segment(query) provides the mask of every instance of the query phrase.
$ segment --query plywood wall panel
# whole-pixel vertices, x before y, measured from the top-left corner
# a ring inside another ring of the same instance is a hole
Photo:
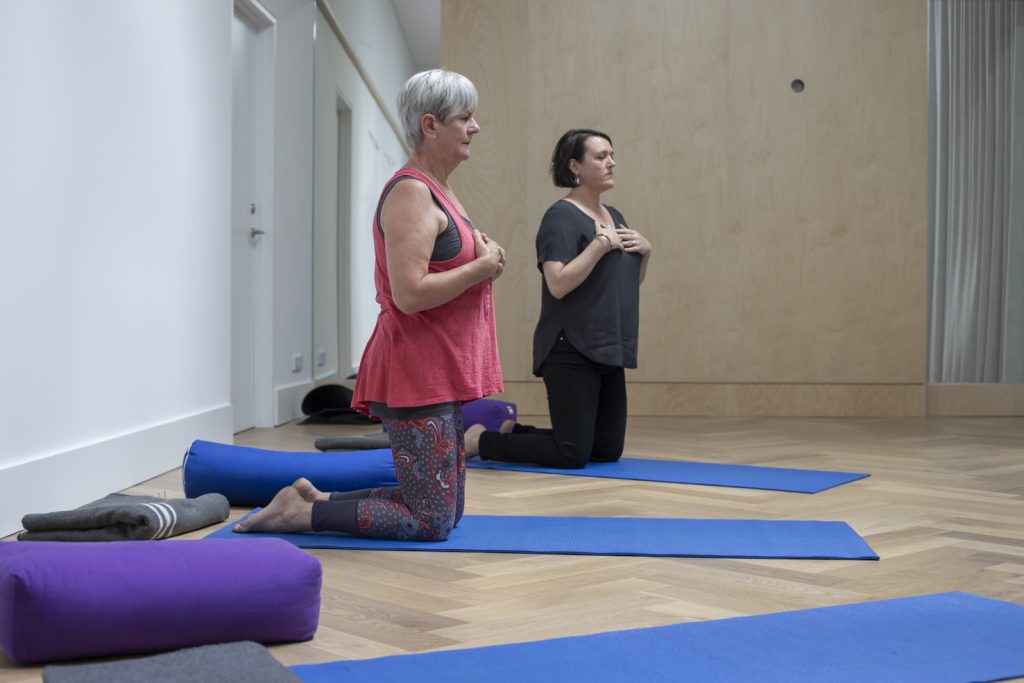
[[[472,2],[442,2],[442,66],[458,71],[472,80],[479,93],[479,106],[476,117],[481,129],[471,145],[471,158],[460,166],[452,177],[452,184],[476,227],[504,246],[510,266],[495,283],[495,300],[502,365],[506,377],[526,377],[530,373],[529,342],[537,315],[540,293],[535,269],[531,272],[527,265],[533,258],[536,222],[525,208],[527,195],[526,182],[531,175],[524,144],[529,135],[526,94],[526,7],[523,3],[498,0],[476,0]]]
[[[957,416],[1024,416],[1024,384],[946,384],[944,385],[927,385],[927,416],[932,417]]]
[[[924,382],[926,346],[926,6],[923,0],[772,0],[639,0],[625,4],[616,0],[443,0],[444,64],[471,76],[480,88],[482,133],[474,145],[474,158],[455,180],[475,220],[485,219],[509,250],[509,268],[496,287],[503,362],[508,380],[529,380],[531,338],[539,307],[539,275],[534,261],[533,238],[542,212],[564,192],[551,185],[547,167],[555,139],[569,127],[595,127],[612,134],[618,159],[617,188],[604,197],[653,241],[655,251],[642,292],[640,368],[630,376],[634,381],[665,383],[915,384]],[[789,90],[794,77],[806,81],[803,94]]]
[[[786,384],[670,383],[642,382],[629,385],[629,412],[630,416],[807,417],[924,417],[926,413],[926,386],[916,384]],[[536,382],[508,382],[502,399],[516,403],[520,415],[547,415],[548,409],[544,384]],[[1020,414],[1019,400],[1016,412],[981,412],[982,404],[974,400],[970,409],[979,412],[943,413],[948,414]],[[1007,403],[988,402],[988,410],[1006,410]],[[927,389],[928,406],[933,405],[930,385]]]

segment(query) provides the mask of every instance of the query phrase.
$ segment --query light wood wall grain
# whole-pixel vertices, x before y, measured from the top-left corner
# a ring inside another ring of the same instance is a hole
[[[959,416],[1024,416],[1024,384],[940,384],[927,386],[927,416],[932,417]]]
[[[632,416],[749,417],[924,417],[932,398],[925,385],[897,384],[831,384],[631,382],[628,393],[628,412]],[[506,381],[506,391],[500,398],[515,402],[520,415],[541,416],[548,414],[545,386],[539,381],[522,382]],[[971,410],[926,413],[930,415],[1011,415],[1022,413],[992,412],[993,408],[982,410],[977,401],[968,404],[962,399],[955,406]],[[1001,396],[989,396],[986,406],[999,405]]]
[[[894,414],[922,413],[926,347],[926,215],[927,91],[925,2],[901,0],[636,0],[444,0],[442,7],[442,64],[469,76],[479,88],[481,133],[473,143],[473,157],[452,179],[475,222],[506,246],[510,263],[496,289],[502,362],[513,400],[517,386],[530,391],[531,339],[539,308],[540,279],[532,246],[540,215],[563,192],[552,186],[548,172],[551,149],[560,134],[570,127],[595,127],[613,136],[618,163],[616,188],[604,197],[651,239],[655,249],[642,293],[640,364],[630,381],[666,387],[665,399],[681,395],[668,385],[690,385],[682,394],[709,392],[704,405],[719,405],[723,395],[755,395],[760,385],[783,384],[796,412],[829,394],[827,414],[848,414],[871,397],[902,387],[900,398],[870,405],[893,405]],[[853,389],[830,394],[814,387],[850,385]],[[789,85],[797,77],[807,86],[799,95]],[[681,415],[686,412],[694,400],[677,401]]]

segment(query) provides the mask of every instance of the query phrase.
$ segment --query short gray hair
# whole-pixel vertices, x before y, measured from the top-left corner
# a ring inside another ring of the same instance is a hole
[[[397,104],[406,141],[411,148],[415,148],[422,141],[421,118],[427,114],[432,114],[445,124],[452,118],[477,111],[478,95],[474,85],[469,79],[455,72],[442,69],[434,69],[415,74],[406,83],[399,94]]]

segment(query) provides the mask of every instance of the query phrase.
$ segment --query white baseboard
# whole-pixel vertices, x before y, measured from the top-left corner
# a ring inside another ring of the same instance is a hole
[[[274,426],[278,426],[290,421],[302,415],[301,404],[303,399],[309,391],[313,389],[315,385],[313,381],[308,379],[297,383],[276,388],[276,414]]]
[[[21,518],[26,514],[68,510],[142,482],[180,466],[185,452],[192,441],[198,439],[232,443],[232,407],[226,404],[215,408],[140,429],[81,447],[0,469],[0,488],[4,493],[0,498],[0,538],[21,530]]]

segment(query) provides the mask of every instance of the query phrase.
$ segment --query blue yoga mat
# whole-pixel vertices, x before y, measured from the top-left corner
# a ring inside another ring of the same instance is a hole
[[[496,646],[291,667],[291,671],[306,683],[342,681],[349,683],[412,680],[424,682],[557,683],[576,681],[620,683],[624,681],[807,682],[861,683],[865,681],[920,682],[934,683],[1000,680],[1024,674],[1024,607],[964,593],[947,593],[840,606]]]
[[[608,463],[593,462],[581,469],[559,469],[523,464],[474,459],[467,460],[467,467],[487,469],[637,480],[671,483],[735,487],[805,493],[815,493],[870,476],[870,474],[741,465],[631,458],[623,458],[616,462]]]
[[[274,536],[285,539],[303,548],[426,551],[657,556],[674,557],[708,557],[876,560],[879,556],[843,521],[815,521],[563,517],[466,515],[445,542],[428,542],[370,539],[323,533],[265,534],[233,533],[230,525],[212,533],[207,538],[235,538]]]
[[[221,493],[235,506],[260,506],[268,504],[278,491],[301,477],[307,477],[319,490],[335,492],[398,486],[390,449],[343,452],[298,452],[276,451],[196,440],[190,446],[184,457],[182,472],[185,497],[194,498],[207,493]]]

